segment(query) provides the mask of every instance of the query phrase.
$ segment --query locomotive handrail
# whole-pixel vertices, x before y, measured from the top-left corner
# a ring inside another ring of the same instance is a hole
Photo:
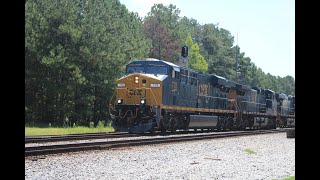
[[[229,98],[221,97],[209,96],[196,94],[196,96],[206,97],[213,98],[226,99],[227,100]]]
[[[109,114],[112,114],[110,112],[110,108],[114,109],[115,108],[110,106],[112,105],[111,102],[112,100],[116,91],[116,88],[113,93],[109,102]]]
[[[239,104],[237,100],[236,102],[236,106],[237,105],[239,109],[239,113],[238,111],[240,118],[241,119],[242,119],[243,111],[241,103],[241,100]]]
[[[132,118],[136,118],[138,113],[137,114],[138,108],[136,108],[136,112],[134,117],[133,114],[132,110],[127,110],[124,116],[121,117],[120,111],[119,113],[119,117],[122,118],[126,117],[127,113],[130,112],[131,112],[131,116]]]
[[[193,101],[182,99],[179,101],[185,101],[195,103],[198,101]]]
[[[144,88],[151,91],[151,95],[152,94],[155,101],[158,106],[158,103],[153,92],[151,88]]]
[[[226,109],[228,100],[228,98],[223,97],[219,97],[209,96],[196,94],[196,96],[209,98],[214,99],[223,100],[223,107],[219,108],[213,108],[216,109]]]
[[[267,105],[262,103],[257,103],[248,101],[240,101],[243,102],[254,103],[256,104]]]

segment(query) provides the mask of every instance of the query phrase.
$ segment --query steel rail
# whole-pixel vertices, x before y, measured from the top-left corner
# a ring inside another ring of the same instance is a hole
[[[196,140],[200,140],[218,138],[230,137],[239,136],[252,135],[272,133],[276,133],[287,132],[287,129],[279,129],[275,130],[264,130],[250,131],[232,132],[228,132],[212,134],[202,134],[183,136],[175,136],[169,137],[153,138],[145,139],[125,140],[111,141],[97,142],[81,143],[73,144],[65,144],[53,145],[41,146],[25,147],[25,157],[31,156],[62,153],[69,152],[82,151],[91,150],[106,149],[122,147],[133,146],[152,144],[168,143],[175,142],[179,142]]]
[[[30,143],[36,143],[53,142],[62,141],[81,140],[95,139],[108,138],[114,138],[127,137],[131,137],[142,136],[138,134],[120,133],[84,133],[82,134],[76,134],[60,135],[40,136],[26,136],[25,139],[25,144]]]

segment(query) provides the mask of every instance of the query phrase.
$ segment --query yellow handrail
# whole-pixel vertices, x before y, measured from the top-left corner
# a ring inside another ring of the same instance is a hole
[[[114,105],[112,108],[111,106],[111,102],[114,96],[116,89],[115,89],[109,102],[109,115],[110,113],[110,108],[114,109]]]
[[[158,106],[158,103],[151,88],[147,88],[150,89],[151,92],[156,103]]]

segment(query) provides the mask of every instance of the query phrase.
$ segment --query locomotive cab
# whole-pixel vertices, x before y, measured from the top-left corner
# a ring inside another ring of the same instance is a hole
[[[168,86],[164,83],[179,73],[177,66],[171,63],[153,59],[149,59],[147,60],[139,60],[133,61],[126,66],[126,71],[124,76],[118,79],[118,82],[113,99],[114,103],[111,106],[112,111],[110,112],[114,127],[116,131],[133,132],[140,132],[153,131],[159,127],[160,115],[160,105],[162,105],[165,98],[163,92]]]

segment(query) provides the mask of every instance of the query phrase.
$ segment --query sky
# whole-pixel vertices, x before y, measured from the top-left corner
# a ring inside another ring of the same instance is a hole
[[[210,23],[217,24],[219,28],[223,28],[229,31],[234,37],[235,42],[234,45],[238,44],[240,47],[240,51],[245,53],[245,57],[249,57],[254,64],[262,69],[266,73],[276,76],[284,77],[289,75],[295,78],[295,0],[120,0],[120,2],[126,6],[129,11],[136,12],[142,17],[145,17],[155,3],[161,3],[165,5],[174,4],[180,11],[180,17],[187,16],[185,17],[196,19],[201,25]]]

